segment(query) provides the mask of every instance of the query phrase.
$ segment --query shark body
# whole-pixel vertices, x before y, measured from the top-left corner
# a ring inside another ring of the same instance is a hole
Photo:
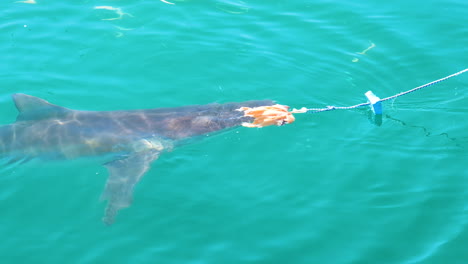
[[[71,159],[89,156],[106,156],[110,160],[103,165],[109,170],[109,176],[101,198],[108,201],[103,220],[108,225],[113,223],[117,214],[120,209],[130,206],[132,199],[134,187],[150,167],[151,163],[157,159],[163,152],[171,149],[187,139],[238,126],[245,122],[250,122],[253,118],[244,116],[238,109],[242,107],[251,107],[273,105],[273,102],[268,100],[237,103],[198,105],[172,108],[161,108],[142,110],[118,111],[84,111],[74,110],[52,104],[42,99],[24,94],[14,94],[13,98],[19,114],[15,123],[0,127],[0,157],[16,160],[26,160],[34,158],[57,159]]]

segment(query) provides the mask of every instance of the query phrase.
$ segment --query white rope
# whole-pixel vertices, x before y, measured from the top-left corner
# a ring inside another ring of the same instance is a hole
[[[381,102],[394,99],[401,96],[408,94],[421,89],[438,83],[459,75],[463,73],[468,72],[468,68],[458,72],[442,78],[412,89],[404,92],[402,92],[392,96],[384,98],[380,100]],[[359,107],[371,105],[370,101],[365,103],[363,103],[351,106],[343,107],[342,105],[341,107],[337,106],[328,106],[325,108],[306,108],[306,112],[309,113],[315,113],[328,111],[335,110],[347,110],[357,108]]]

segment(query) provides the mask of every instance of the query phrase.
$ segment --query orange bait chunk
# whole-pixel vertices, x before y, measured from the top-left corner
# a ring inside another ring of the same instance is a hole
[[[267,126],[274,125],[279,126],[292,123],[295,119],[292,113],[294,112],[288,112],[289,106],[281,105],[277,104],[272,106],[248,107],[242,107],[236,110],[239,111],[243,111],[245,117],[253,117],[254,119],[252,123],[248,123],[246,122],[242,123],[242,126],[247,127],[257,127],[259,128]]]

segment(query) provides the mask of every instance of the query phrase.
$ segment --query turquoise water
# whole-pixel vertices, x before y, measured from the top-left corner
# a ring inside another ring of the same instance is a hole
[[[468,263],[468,225],[467,116],[468,73],[387,103],[381,127],[369,122],[367,109],[298,115],[295,124],[258,129],[238,128],[177,149],[161,157],[137,186],[133,205],[120,213],[114,226],[106,227],[101,221],[105,204],[98,201],[107,176],[107,170],[94,158],[54,162],[32,161],[24,164],[2,165],[0,190],[0,256],[3,263]],[[364,92],[372,90],[381,97],[390,96],[467,68],[468,50],[467,4],[465,0],[393,1],[225,1],[172,1],[173,5],[159,1],[49,1],[37,0],[37,4],[1,1],[0,119],[2,124],[14,122],[17,112],[9,95],[19,92],[30,94],[73,109],[94,110],[136,109],[261,99],[270,99],[294,107],[323,107],[329,105],[352,105],[365,101]],[[117,8],[127,14],[116,20],[103,20],[119,17]]]

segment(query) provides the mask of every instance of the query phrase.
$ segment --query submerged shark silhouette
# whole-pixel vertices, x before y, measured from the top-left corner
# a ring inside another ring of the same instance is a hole
[[[109,176],[101,198],[108,201],[103,220],[108,225],[113,223],[117,214],[120,209],[130,206],[134,187],[150,167],[151,163],[158,158],[160,154],[171,149],[186,139],[241,125],[244,122],[251,122],[253,118],[244,116],[242,112],[236,110],[242,107],[268,106],[274,103],[270,100],[220,104],[197,105],[173,108],[162,108],[142,110],[118,111],[85,111],[73,110],[52,104],[42,99],[24,94],[14,94],[13,98],[19,114],[15,123],[0,127],[0,157],[7,157],[13,160],[28,160],[34,158],[59,159],[71,159],[88,156],[97,156],[108,155],[111,160],[103,165],[109,170]]]

